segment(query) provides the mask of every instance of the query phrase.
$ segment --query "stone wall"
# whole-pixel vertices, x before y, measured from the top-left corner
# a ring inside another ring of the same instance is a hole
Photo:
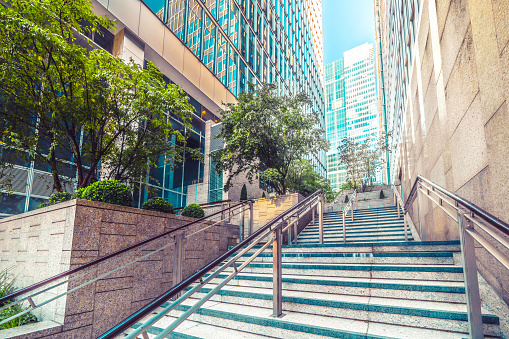
[[[11,273],[17,276],[16,287],[22,288],[105,255],[184,224],[195,219],[180,216],[82,200],[73,200],[67,202],[0,220],[0,246],[2,250],[0,269],[13,267]],[[106,265],[61,287],[59,293],[133,260],[137,259],[155,249],[166,245],[164,249],[72,293],[34,312],[45,329],[31,334],[32,338],[94,338],[172,287],[177,273],[173,271],[174,234],[153,242],[138,252],[130,252],[119,261],[108,261]],[[237,243],[239,234],[238,226],[222,223],[190,236],[208,224],[203,223],[186,227],[183,254],[182,278],[187,277],[226,251],[228,247]],[[10,337],[28,338],[23,334],[24,328],[1,331],[3,336],[8,334],[4,331],[12,331]],[[33,299],[36,303],[49,298],[50,294],[46,293]]]
[[[417,175],[421,175],[481,207],[503,220],[509,222],[509,113],[509,0],[426,0],[421,3],[421,9],[416,34],[413,65],[409,75],[406,103],[399,154],[398,168],[394,169],[402,183],[404,195],[409,193]],[[458,225],[430,200],[421,199],[420,213],[426,240],[450,240],[459,239]],[[483,276],[505,300],[509,303],[509,273],[492,256],[479,249],[479,269]],[[418,208],[415,202],[410,213],[416,225],[418,222]],[[499,248],[508,255],[508,249]]]

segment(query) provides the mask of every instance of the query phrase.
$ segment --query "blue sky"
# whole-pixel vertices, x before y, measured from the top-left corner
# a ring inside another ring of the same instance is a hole
[[[374,43],[375,38],[374,21],[374,4],[373,0],[322,0],[323,37],[324,39],[324,63],[327,64],[340,58],[343,57],[343,52],[367,42]]]

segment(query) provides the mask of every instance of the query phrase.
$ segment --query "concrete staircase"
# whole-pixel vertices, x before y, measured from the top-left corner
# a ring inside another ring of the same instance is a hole
[[[351,213],[350,211],[345,219],[346,237],[348,242],[399,241],[405,241],[404,234],[404,223],[402,218],[398,218],[397,210],[395,206],[354,210],[354,222],[351,221]],[[343,212],[332,212],[324,214],[324,243],[334,243],[343,242]],[[307,244],[318,243],[318,218],[315,218],[315,222],[307,226],[298,236],[297,241],[300,244]],[[414,239],[409,231],[409,241]]]
[[[356,211],[355,221],[347,226],[347,244],[342,244],[342,229],[339,225],[340,213],[331,213],[324,216],[325,244],[317,244],[317,225],[310,224],[301,234],[296,245],[283,246],[283,299],[284,317],[272,318],[272,254],[269,248],[177,328],[169,337],[174,338],[417,338],[464,338],[468,336],[466,308],[459,242],[404,242],[402,221],[397,220],[397,213],[394,207]],[[160,321],[148,331],[151,338],[167,326],[232,272],[231,268],[224,272]],[[495,315],[483,314],[484,332],[487,338],[500,337],[499,320]]]

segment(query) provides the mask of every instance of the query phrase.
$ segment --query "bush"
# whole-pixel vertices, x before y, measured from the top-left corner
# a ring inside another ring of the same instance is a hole
[[[379,199],[385,199],[386,198],[384,194],[383,190],[380,191]]]
[[[106,180],[102,181],[98,181],[92,184],[85,189],[81,194],[81,198],[86,200],[95,201],[118,205],[125,206],[132,206],[133,202],[133,198],[131,190],[125,185],[115,180]]]
[[[50,196],[48,201],[44,203],[42,203],[36,208],[41,208],[53,205],[62,202],[67,201],[72,199],[72,195],[70,193],[64,192],[58,192],[56,193],[55,193]]]
[[[157,198],[152,198],[148,200],[142,205],[142,209],[155,211],[167,213],[174,214],[174,210],[172,205],[164,199],[160,197],[155,197]]]
[[[0,297],[3,297],[12,293],[16,290],[13,288],[14,280],[8,275],[8,269],[7,269],[0,272]],[[36,322],[37,318],[33,315],[29,313],[25,313],[19,317],[11,320],[1,325],[0,326],[0,330],[21,326],[25,324]],[[10,307],[4,309],[0,311],[0,321],[2,321],[21,312],[25,310],[21,304],[17,304]],[[10,304],[10,302],[5,302],[7,303],[0,304],[0,308],[6,306]]]
[[[345,198],[344,203],[348,203],[349,201],[349,199],[348,195],[345,195]]]
[[[86,188],[81,188],[79,189],[73,194],[72,199],[84,199],[83,196],[83,195],[86,190]]]
[[[266,198],[265,192],[263,192],[262,197],[262,198]]]
[[[191,217],[199,219],[200,218],[204,217],[204,213],[203,209],[200,205],[196,204],[192,203],[194,204],[187,205],[183,210],[181,214],[183,216]]]
[[[240,201],[244,201],[247,200],[247,188],[245,184],[242,187],[240,195]]]

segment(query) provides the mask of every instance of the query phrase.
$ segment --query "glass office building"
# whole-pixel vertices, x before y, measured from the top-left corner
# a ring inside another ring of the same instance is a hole
[[[339,190],[347,180],[347,173],[340,161],[337,149],[342,139],[346,137],[356,142],[362,141],[369,137],[378,137],[380,127],[376,91],[376,77],[372,44],[366,43],[343,53],[344,57],[326,65],[325,74],[327,139],[331,142],[331,147],[327,153],[327,172],[333,189]],[[369,179],[373,183],[381,183],[381,171],[377,170],[376,176]],[[377,146],[372,143],[372,147]]]
[[[327,176],[331,183],[332,189],[339,190],[346,181],[346,171],[340,161],[337,149],[341,140],[347,136],[346,121],[345,81],[344,72],[344,59],[342,58],[326,65],[325,70],[326,113],[326,132],[327,140],[331,141],[331,146],[327,154]]]
[[[325,105],[319,65],[313,39],[317,34],[315,30],[321,31],[321,22],[318,27],[311,25],[317,6],[321,7],[321,2],[316,0],[310,5],[305,1],[277,0],[148,0],[144,1],[177,36],[229,90],[235,96],[248,89],[248,84],[274,83],[280,95],[306,92],[313,101],[313,110],[319,113],[321,127],[325,130]],[[325,151],[310,157],[316,172],[326,177]]]

